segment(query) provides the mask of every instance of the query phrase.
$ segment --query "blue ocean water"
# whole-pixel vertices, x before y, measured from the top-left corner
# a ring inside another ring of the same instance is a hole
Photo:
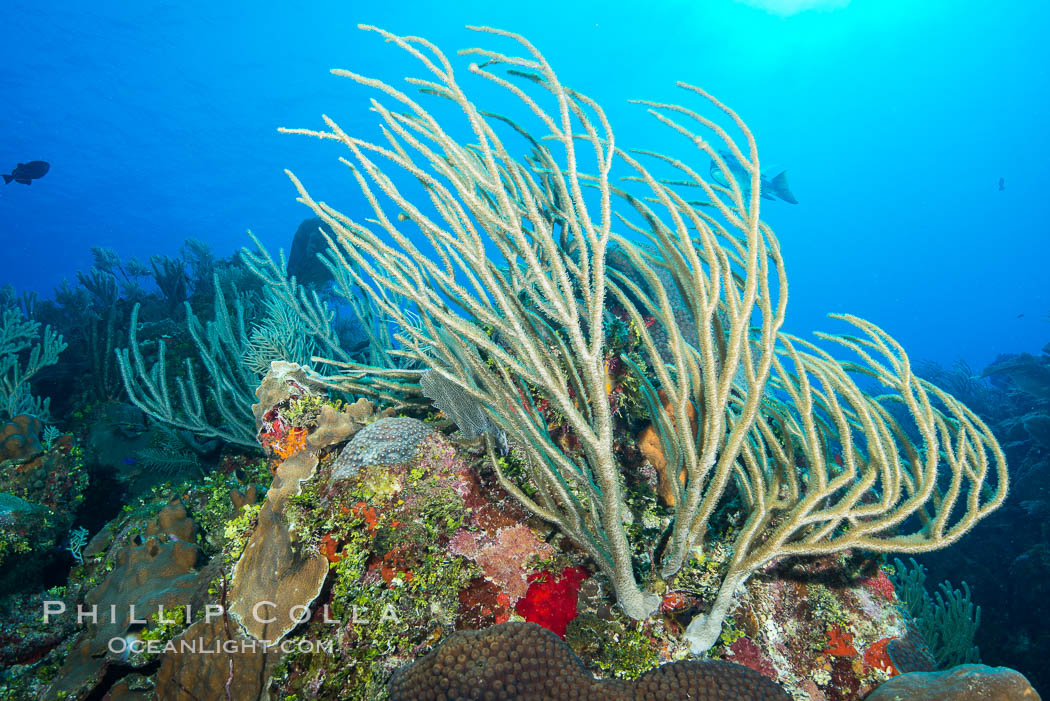
[[[30,186],[0,183],[0,229],[5,249],[0,284],[49,298],[58,283],[92,267],[91,247],[112,248],[123,260],[177,253],[186,238],[202,239],[222,258],[250,244],[249,229],[272,251],[289,248],[298,223],[314,214],[300,203],[283,169],[293,169],[315,196],[360,219],[369,216],[334,144],[278,132],[279,127],[322,129],[325,113],[354,135],[380,142],[379,116],[368,110],[373,91],[328,72],[341,67],[411,90],[401,77],[425,75],[417,62],[358,23],[427,38],[452,57],[462,80],[484,109],[518,115],[521,106],[464,70],[471,59],[455,52],[478,45],[516,52],[511,42],[470,31],[465,25],[485,25],[520,32],[542,51],[564,82],[600,102],[608,113],[620,147],[652,149],[682,157],[706,173],[707,160],[629,99],[703,104],[674,86],[678,79],[701,86],[740,114],[758,139],[763,171],[772,176],[785,169],[798,204],[763,201],[763,218],[780,237],[790,286],[786,331],[805,337],[817,330],[843,330],[825,315],[843,311],[868,319],[895,336],[914,359],[950,365],[962,359],[977,373],[1001,353],[1038,353],[1050,340],[1050,200],[1047,196],[1050,110],[1050,4],[1034,0],[988,3],[964,0],[705,0],[656,2],[426,2],[188,3],[112,0],[96,4],[7,0],[0,8],[0,173],[28,160],[47,160],[51,171]],[[971,392],[1008,453],[1013,491],[1002,511],[958,544],[923,560],[940,578],[968,579],[987,614],[980,642],[988,663],[1013,665],[1045,684],[1047,548],[1047,457],[1045,400],[1003,390],[1009,380],[998,377]],[[63,357],[68,374],[41,375],[39,393],[53,396],[57,426],[67,430],[97,385],[73,382],[69,375],[98,370],[81,332]],[[80,511],[105,523],[126,496],[94,468],[91,496]],[[150,342],[176,343],[154,306]],[[124,452],[112,460],[141,468],[141,454]],[[112,512],[98,507],[106,490]]]
[[[284,3],[36,2],[8,0],[0,12],[0,42],[6,58],[0,76],[0,171],[32,158],[50,161],[51,173],[30,187],[13,184],[0,188],[0,215],[6,262],[0,281],[47,296],[59,280],[91,266],[90,246],[108,246],[124,257],[174,252],[186,237],[203,238],[223,256],[246,244],[249,228],[271,247],[288,247],[297,223],[308,215],[281,170],[287,168],[335,195],[351,185],[331,146],[276,132],[278,126],[319,127],[321,113],[332,114],[346,128],[372,134],[379,119],[366,111],[368,92],[328,73],[335,66],[394,81],[418,68],[403,53],[354,27],[361,22],[427,37],[448,52],[487,42],[463,27],[482,23],[523,33],[543,51],[564,81],[599,100],[609,112],[620,143],[646,146],[667,138],[631,99],[683,100],[673,81],[684,80],[704,87],[740,113],[756,134],[765,170],[785,166],[800,204],[768,203],[763,212],[783,243],[791,287],[787,329],[799,334],[830,326],[824,313],[848,311],[883,325],[916,357],[983,367],[1000,352],[1037,351],[1050,337],[1046,263],[1050,250],[1046,163],[1050,154],[1050,53],[1046,40],[1050,8],[1040,1],[988,4],[969,0],[713,0],[641,4],[616,2],[446,3],[315,2],[301,10]]]

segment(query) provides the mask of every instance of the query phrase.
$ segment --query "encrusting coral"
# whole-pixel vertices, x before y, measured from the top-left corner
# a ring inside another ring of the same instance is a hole
[[[279,651],[249,644],[245,635],[238,630],[236,625],[229,625],[220,615],[209,620],[200,620],[194,623],[173,640],[177,648],[164,656],[157,672],[155,688],[156,697],[176,701],[198,701],[215,696],[216,690],[229,690],[230,699],[261,699],[270,672],[280,656]],[[182,640],[207,651],[221,644],[227,646],[227,653],[217,665],[214,655],[180,651]],[[230,653],[230,641],[236,643]]]
[[[17,460],[31,457],[42,451],[42,445],[40,441],[40,433],[43,427],[41,422],[38,418],[25,414],[20,414],[0,426],[0,460]]]
[[[243,552],[234,569],[230,594],[230,612],[246,631],[254,637],[269,644],[276,644],[300,622],[296,615],[297,607],[308,607],[318,595],[328,573],[329,563],[322,554],[298,547],[298,541],[285,515],[288,499],[298,493],[300,483],[310,478],[318,463],[317,458],[307,453],[299,453],[281,463]],[[272,602],[259,609],[260,602]]]
[[[137,639],[136,614],[155,617],[162,610],[174,615],[199,597],[202,583],[198,570],[199,547],[192,541],[197,529],[181,503],[174,501],[161,510],[147,528],[150,535],[117,551],[113,559],[113,569],[97,587],[87,592],[84,598],[85,607],[95,612],[93,617],[88,617],[80,635],[66,659],[47,699],[81,698],[97,684],[111,665],[126,661],[126,656],[114,651],[113,641]]]

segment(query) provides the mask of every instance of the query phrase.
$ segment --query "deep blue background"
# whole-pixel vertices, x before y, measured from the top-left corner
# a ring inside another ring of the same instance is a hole
[[[626,98],[681,100],[673,81],[681,79],[703,86],[739,112],[757,135],[766,171],[775,163],[789,168],[799,205],[771,204],[763,212],[782,240],[792,286],[787,329],[799,334],[830,326],[824,313],[847,310],[886,327],[917,357],[949,362],[963,357],[979,368],[1001,351],[1037,351],[1050,338],[1048,258],[1050,78],[1050,9],[1042,0],[993,3],[958,0],[857,0],[831,8],[773,12],[730,0],[659,2],[654,10],[632,2],[530,2],[500,9],[493,2],[338,2],[286,3],[54,2],[6,0],[0,10],[0,171],[32,158],[49,160],[52,172],[31,186],[0,186],[0,231],[4,246],[0,282],[47,294],[63,278],[90,266],[90,245],[108,246],[124,256],[174,252],[186,237],[204,238],[223,256],[245,244],[249,227],[272,247],[285,246],[306,211],[281,171],[290,167],[337,205],[350,184],[336,163],[339,147],[275,132],[278,126],[318,127],[322,111],[336,117],[345,129],[372,133],[378,117],[366,111],[365,91],[327,72],[339,66],[392,81],[417,70],[399,50],[354,28],[359,21],[429,38],[447,51],[493,42],[464,30],[465,24],[487,24],[524,33],[544,52],[565,82],[600,100],[612,117],[619,144],[653,145],[657,126]]]

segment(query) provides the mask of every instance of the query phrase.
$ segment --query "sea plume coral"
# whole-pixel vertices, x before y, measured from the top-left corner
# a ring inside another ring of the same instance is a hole
[[[475,48],[469,73],[497,86],[519,101],[536,134],[508,117],[484,111],[469,98],[447,57],[427,41],[368,28],[417,59],[430,75],[408,80],[425,95],[453,103],[465,115],[469,146],[417,101],[388,83],[340,70],[334,72],[380,92],[371,107],[381,116],[386,145],[353,136],[325,116],[326,131],[285,130],[340,142],[351,152],[345,162],[375,215],[358,221],[311,197],[301,182],[290,174],[302,200],[333,230],[331,255],[401,330],[401,351],[478,403],[522,466],[510,471],[489,437],[489,460],[506,490],[573,540],[608,578],[626,615],[642,619],[657,610],[657,581],[639,580],[633,557],[650,551],[649,580],[670,578],[708,541],[710,521],[731,496],[744,507],[722,583],[709,614],[695,618],[686,633],[698,653],[714,644],[735,590],[760,568],[783,556],[825,554],[852,548],[916,553],[949,545],[1004,501],[1007,485],[1004,455],[987,427],[958,400],[915,376],[905,351],[883,330],[859,318],[840,314],[846,333],[820,336],[820,345],[781,333],[787,302],[786,274],[778,240],[760,217],[760,169],[756,141],[739,115],[697,86],[678,84],[700,107],[643,101],[652,115],[727,177],[724,184],[707,180],[686,158],[620,147],[601,105],[563,84],[539,51],[520,35],[479,27],[484,34],[512,40],[523,56]],[[607,368],[616,353],[640,391],[665,463],[667,498],[675,507],[661,548],[649,550],[629,536],[625,477],[617,447]],[[612,318],[629,327],[630,350],[614,349],[607,334]],[[341,363],[349,383],[365,376],[390,377],[386,369]],[[430,202],[418,203],[386,168],[423,187]],[[878,384],[883,394],[870,396],[857,382]],[[841,362],[827,352],[834,346],[850,358]],[[511,155],[522,145],[532,152],[523,159]],[[613,246],[621,253],[617,265],[609,264]],[[705,108],[731,124],[725,129]]]

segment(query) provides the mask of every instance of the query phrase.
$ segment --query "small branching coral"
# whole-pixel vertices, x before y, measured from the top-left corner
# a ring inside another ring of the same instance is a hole
[[[909,566],[895,557],[895,572],[894,581],[900,594],[903,609],[915,620],[923,639],[930,645],[932,653],[941,667],[946,669],[959,665],[980,662],[979,648],[973,643],[981,618],[981,608],[971,601],[969,587],[965,581],[961,583],[962,590],[956,589],[947,581],[941,583],[932,596],[925,588],[926,573],[924,568],[911,557]]]
[[[44,421],[48,421],[50,399],[33,396],[30,383],[34,376],[46,367],[56,364],[61,353],[67,346],[62,336],[49,326],[44,327],[42,338],[39,322],[27,318],[18,307],[0,307],[0,419],[9,420],[17,415],[30,414]]]

